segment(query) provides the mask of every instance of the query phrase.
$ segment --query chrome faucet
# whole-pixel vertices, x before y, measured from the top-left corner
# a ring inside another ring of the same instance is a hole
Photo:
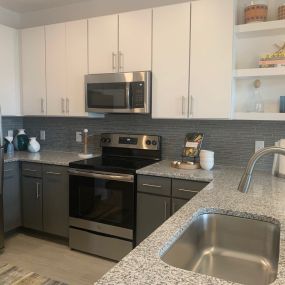
[[[244,173],[241,179],[240,183],[238,187],[238,190],[243,193],[247,193],[248,192],[251,181],[252,173],[255,165],[258,160],[262,157],[268,154],[278,154],[285,155],[285,148],[276,147],[272,146],[274,147],[270,147],[264,148],[256,152],[250,159],[248,163]]]

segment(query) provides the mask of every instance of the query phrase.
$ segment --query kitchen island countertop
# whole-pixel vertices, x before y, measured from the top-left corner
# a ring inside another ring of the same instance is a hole
[[[233,215],[248,218],[252,218],[281,224],[280,253],[278,272],[278,278],[271,284],[278,285],[285,285],[285,179],[273,177],[270,173],[255,171],[250,189],[248,194],[244,194],[237,191],[238,185],[243,172],[241,168],[219,166],[212,171],[197,170],[193,171],[185,170],[181,170],[170,168],[170,161],[163,161],[136,171],[138,174],[211,182],[206,187],[155,231],[97,282],[96,285],[121,285],[125,284],[132,285],[145,284],[143,285],[167,284],[172,285],[176,284],[183,285],[204,285],[216,284],[221,285],[236,284],[224,280],[173,267],[163,262],[160,257],[183,232],[194,219],[199,215],[205,213],[217,213]]]

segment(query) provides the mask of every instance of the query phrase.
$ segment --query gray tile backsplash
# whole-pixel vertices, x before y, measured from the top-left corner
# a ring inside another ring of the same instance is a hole
[[[285,137],[285,126],[284,122],[267,122],[245,121],[214,121],[192,120],[153,120],[149,116],[141,115],[106,115],[105,119],[79,118],[40,118],[26,117],[23,119],[24,125],[29,135],[39,137],[40,130],[46,130],[46,141],[40,141],[42,149],[55,149],[67,151],[81,151],[82,145],[75,142],[75,132],[87,128],[90,134],[94,134],[95,138],[92,142],[92,150],[99,150],[99,135],[104,132],[143,133],[161,135],[163,140],[162,146],[163,150],[163,158],[174,159],[179,159],[182,149],[185,134],[189,132],[199,131],[205,133],[205,138],[203,148],[215,151],[215,159],[217,164],[244,166],[250,156],[254,151],[255,140],[265,140],[265,146],[273,145],[275,141]],[[264,159],[259,163],[258,167],[264,169],[270,169],[272,165],[272,156]]]
[[[12,130],[14,131],[14,135],[16,135],[18,129],[23,128],[23,118],[21,117],[3,117],[3,132],[4,136],[7,136],[8,134],[8,130]]]

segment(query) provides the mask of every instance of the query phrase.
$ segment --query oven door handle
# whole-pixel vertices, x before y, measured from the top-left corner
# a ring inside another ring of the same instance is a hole
[[[89,172],[81,171],[74,169],[69,169],[68,172],[70,175],[86,177],[92,178],[96,178],[101,179],[118,181],[129,182],[134,182],[134,177],[133,175],[123,174],[116,174],[112,173],[108,174],[99,173],[93,172],[95,173]]]

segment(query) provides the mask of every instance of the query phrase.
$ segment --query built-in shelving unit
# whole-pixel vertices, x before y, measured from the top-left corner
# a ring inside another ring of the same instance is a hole
[[[277,20],[277,10],[280,3],[277,1],[268,1],[269,8],[268,21],[256,23],[244,24],[244,9],[249,2],[245,0],[237,0],[237,15],[235,29],[235,48],[234,52],[235,64],[233,73],[234,85],[233,99],[234,105],[233,119],[246,120],[285,120],[285,113],[279,113],[280,96],[285,96],[285,67],[271,68],[258,68],[259,64],[259,58],[263,55],[272,53],[278,50],[274,44],[282,45],[285,41],[285,20]],[[257,78],[261,81],[260,93],[264,104],[264,113],[259,113],[249,112],[252,108],[254,100],[254,82]]]

